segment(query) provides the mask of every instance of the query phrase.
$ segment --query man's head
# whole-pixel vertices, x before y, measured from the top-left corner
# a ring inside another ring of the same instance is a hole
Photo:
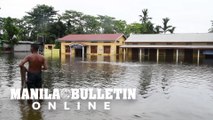
[[[39,46],[38,44],[34,43],[32,44],[31,45],[31,52],[38,52]]]

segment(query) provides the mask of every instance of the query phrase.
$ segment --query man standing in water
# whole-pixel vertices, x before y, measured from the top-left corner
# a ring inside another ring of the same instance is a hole
[[[38,54],[39,45],[37,44],[31,44],[31,53],[33,53],[29,55],[24,58],[19,65],[19,66],[21,69],[25,69],[27,72],[27,83],[26,81],[28,89],[33,88],[41,88],[42,86],[42,70],[47,70],[47,64],[45,59],[43,55]],[[28,61],[29,65],[28,69],[24,66],[25,62],[26,64]],[[25,82],[24,80],[23,82]]]

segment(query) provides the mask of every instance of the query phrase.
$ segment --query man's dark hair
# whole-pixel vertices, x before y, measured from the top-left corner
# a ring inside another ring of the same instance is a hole
[[[31,48],[33,48],[33,50],[38,51],[39,47],[39,45],[35,43],[33,43],[32,45],[31,43]]]

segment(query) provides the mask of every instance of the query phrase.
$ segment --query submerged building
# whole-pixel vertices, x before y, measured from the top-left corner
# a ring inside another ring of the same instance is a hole
[[[3,41],[2,44],[2,49],[3,53],[7,53],[18,52],[30,52],[31,44],[35,42],[29,41],[17,41],[19,42],[12,47],[8,42],[9,41]]]
[[[158,61],[175,62],[195,62],[199,63],[201,59],[212,59],[213,57],[213,33],[196,33],[192,34],[186,33],[184,34],[133,34],[125,41],[125,45],[122,45],[121,48],[123,48],[124,53],[124,57],[127,58],[142,60],[146,60],[160,62]]]
[[[75,56],[80,57],[87,55],[115,55],[122,54],[122,48],[119,47],[124,44],[124,42],[126,39],[124,35],[122,34],[71,34],[58,39],[61,43],[61,54],[70,54]]]

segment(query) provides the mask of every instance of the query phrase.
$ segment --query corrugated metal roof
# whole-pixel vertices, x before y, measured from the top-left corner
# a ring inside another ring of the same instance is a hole
[[[18,41],[19,44],[33,44],[35,42],[29,41]]]
[[[125,35],[122,34],[69,34],[71,35],[67,35],[61,38],[59,38],[59,41],[113,41],[117,40],[121,37]]]
[[[213,46],[209,45],[122,45],[121,48],[172,48],[170,49],[174,48],[178,48],[191,49],[213,49]]]
[[[180,33],[176,34],[134,34],[130,35],[130,37],[124,42],[213,42],[213,33],[181,33],[183,34]]]

